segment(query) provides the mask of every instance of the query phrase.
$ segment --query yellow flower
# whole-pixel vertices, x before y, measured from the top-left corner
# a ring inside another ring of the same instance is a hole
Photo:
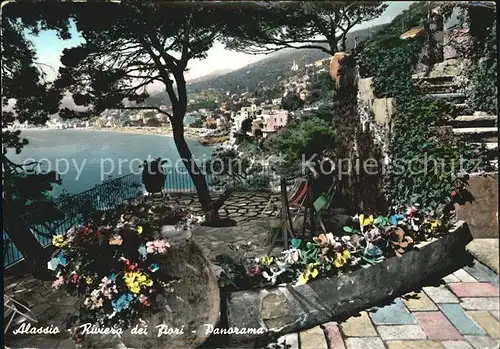
[[[134,285],[129,286],[129,290],[133,293],[138,293],[140,292],[140,288],[139,286],[134,284]]]
[[[52,239],[52,244],[57,247],[61,247],[65,245],[67,243],[62,235],[54,235]]]
[[[364,213],[363,215],[362,213],[359,217],[360,226],[362,227],[366,226],[371,225],[374,223],[374,219],[373,215],[368,216],[370,217],[365,217]]]
[[[260,262],[265,266],[269,266],[273,261],[273,257],[267,256],[262,256]]]
[[[318,263],[311,263],[307,264],[306,269],[299,277],[298,284],[302,285],[306,284],[309,280],[309,279],[313,279],[317,277],[319,273],[317,269],[315,267],[320,264]]]
[[[436,232],[441,225],[441,224],[440,220],[434,219],[433,219],[429,221],[429,229],[428,229],[430,233]]]
[[[90,277],[86,277],[86,278],[85,280],[88,285],[92,284],[94,282],[94,278]]]
[[[336,268],[340,268],[340,267],[344,266],[351,257],[351,255],[348,250],[344,250],[342,254],[337,252],[335,255],[334,264]]]
[[[153,281],[147,277],[147,275],[137,272],[129,272],[124,275],[124,280],[126,285],[129,289],[131,292],[136,293],[140,292],[141,286],[144,287],[150,287],[153,285]]]
[[[137,231],[139,235],[143,233],[143,227],[142,226],[138,226],[137,229]]]

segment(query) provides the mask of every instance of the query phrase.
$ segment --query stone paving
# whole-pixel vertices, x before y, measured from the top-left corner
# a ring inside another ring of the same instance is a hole
[[[277,195],[263,192],[238,192],[231,195],[219,212],[221,218],[230,218],[236,221],[236,226],[232,227],[213,227],[197,226],[193,231],[193,237],[195,241],[202,249],[207,256],[213,261],[218,254],[231,253],[229,245],[243,245],[251,243],[252,249],[248,252],[247,257],[253,257],[262,255],[266,253],[269,246],[267,238],[269,229],[274,216],[273,213],[262,213],[271,197],[276,200]],[[164,203],[171,204],[181,207],[190,207],[195,214],[202,214],[201,208],[195,193],[171,193],[169,199],[159,198],[152,199]],[[270,254],[279,254],[283,248],[277,247]]]
[[[285,341],[288,348],[371,349],[385,348],[392,349],[406,348],[483,349],[499,348],[500,328],[499,279],[497,274],[480,263],[475,262],[474,266],[463,268],[443,278],[440,285],[430,285],[409,294],[397,298],[390,304],[367,310],[342,322],[332,322],[298,333],[286,335],[269,347],[284,348]],[[9,332],[5,337],[6,348],[47,348],[68,349],[76,347],[67,332],[61,325],[67,315],[73,313],[81,300],[51,290],[51,282],[42,282],[28,275],[18,276],[4,276],[4,293],[29,306],[39,321],[38,326],[59,325],[62,333],[49,335],[13,335]],[[212,259],[218,254],[229,252],[229,244],[246,244],[249,240],[255,247],[248,256],[263,254],[267,247],[265,242],[270,224],[270,215],[261,215],[262,210],[270,198],[270,194],[260,193],[237,193],[232,196],[221,211],[221,216],[233,218],[239,223],[234,227],[223,228],[197,227],[193,232],[193,237],[207,255]],[[190,206],[195,210],[201,211],[194,194],[171,194],[170,201],[176,205]],[[273,252],[278,253],[281,248],[276,248]],[[19,326],[13,325],[11,330]]]
[[[439,284],[432,284],[393,300],[392,304],[382,305],[362,312],[344,321],[331,322],[297,333],[285,335],[267,348],[285,348],[318,349],[407,349],[419,348],[436,349],[488,349],[499,348],[500,328],[499,276],[478,261],[472,266],[463,268],[443,278]],[[62,333],[49,335],[13,335],[9,332],[5,337],[6,348],[73,349],[75,345],[61,324],[68,314],[73,313],[80,300],[51,290],[49,282],[42,282],[28,276],[22,280],[12,276],[4,277],[5,293],[27,304],[39,321],[38,326],[58,325]],[[20,326],[12,325],[11,330]]]
[[[297,333],[285,335],[267,348],[310,349],[436,349],[498,349],[500,345],[500,329],[499,278],[497,274],[482,264],[476,261],[473,266],[463,268],[443,278],[439,284],[426,286],[419,290],[394,299],[392,303],[364,311],[342,322],[331,322]]]

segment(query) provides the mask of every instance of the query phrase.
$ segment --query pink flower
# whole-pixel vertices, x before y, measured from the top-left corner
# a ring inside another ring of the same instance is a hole
[[[113,298],[113,295],[118,293],[118,291],[115,282],[107,277],[103,277],[99,286],[101,292],[106,298],[111,299]]]
[[[161,240],[156,240],[147,242],[146,245],[147,252],[151,254],[159,254],[164,253],[166,252],[168,247],[170,247],[169,243],[165,240],[159,239]]]
[[[64,280],[63,276],[60,276],[56,279],[58,280],[53,281],[52,286],[52,288],[58,289],[64,284]]]

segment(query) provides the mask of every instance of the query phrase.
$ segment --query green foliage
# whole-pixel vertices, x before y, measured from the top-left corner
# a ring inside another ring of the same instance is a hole
[[[419,204],[425,209],[435,209],[451,200],[450,188],[455,175],[460,172],[473,170],[477,163],[473,160],[486,161],[479,157],[475,148],[461,143],[454,145],[447,145],[432,138],[428,127],[445,121],[451,110],[445,104],[420,96],[398,96],[396,112],[394,118],[393,136],[390,148],[393,161],[390,170],[387,193],[395,205]]]
[[[196,128],[202,128],[203,126],[203,121],[200,119],[198,119],[196,120],[189,125],[189,127]]]
[[[330,122],[332,121],[333,115],[331,106],[327,105],[320,105],[317,110],[314,111],[313,114],[314,117]]]
[[[497,114],[498,106],[497,66],[497,58],[492,58],[479,62],[472,71],[471,80],[473,88],[470,92],[470,99],[471,107],[474,110],[487,112],[493,114]]]
[[[256,162],[252,162],[251,158],[248,153],[243,157],[239,155],[239,150],[232,149],[226,150],[219,149],[215,151],[212,155],[211,159],[205,162],[204,166],[208,173],[212,173],[212,185],[219,186],[230,185],[234,190],[259,191],[265,191],[269,189],[270,185],[270,179],[261,164]]]
[[[390,97],[402,94],[411,94],[413,90],[411,78],[411,72],[417,61],[424,42],[423,38],[418,38],[403,40],[399,38],[399,35],[384,36],[376,40],[370,41],[364,48],[360,57],[360,75],[364,77],[374,77],[373,85],[374,93],[377,97]]]
[[[304,155],[306,161],[315,155],[321,155],[324,151],[333,147],[334,145],[335,130],[331,123],[316,117],[312,118],[298,121],[293,123],[288,126],[272,140],[271,148],[275,154],[280,154],[284,156],[285,162],[283,165],[283,169],[296,167],[300,165]]]
[[[411,74],[420,56],[425,38],[400,39],[398,35],[420,24],[427,18],[427,2],[416,2],[406,11],[397,17],[384,29],[363,45],[360,56],[360,74],[364,77],[373,77],[374,94],[378,97],[395,97],[395,112],[393,119],[392,137],[390,147],[391,160],[386,187],[386,194],[393,205],[405,205],[418,203],[426,210],[435,209],[451,200],[450,190],[456,174],[462,171],[471,171],[477,164],[471,160],[484,160],[478,154],[477,149],[460,143],[455,145],[445,144],[434,138],[429,130],[430,126],[442,125],[453,113],[453,109],[447,104],[421,96],[413,85]],[[497,81],[490,78],[489,83],[493,84]]]
[[[304,103],[304,101],[300,99],[298,95],[294,94],[288,94],[287,96],[282,99],[282,103],[281,107],[286,110],[289,111],[293,111],[297,110],[302,107],[303,107]]]
[[[7,154],[8,149],[13,149],[18,155],[29,142],[21,137],[21,131],[7,131],[7,127],[26,122],[32,125],[44,125],[57,110],[62,97],[62,92],[54,84],[44,81],[45,76],[40,66],[36,63],[37,59],[33,43],[28,38],[25,34],[37,35],[40,29],[55,29],[61,38],[69,38],[69,33],[67,29],[67,18],[61,18],[57,15],[46,16],[34,6],[25,6],[13,3],[3,8],[2,19],[1,61],[2,87],[1,103],[3,108],[1,113],[2,127],[2,164],[3,190],[4,196],[19,214],[44,206],[49,205],[48,201],[52,199],[50,192],[54,184],[60,184],[60,179],[55,172],[45,172],[36,162],[30,165],[24,164],[16,164],[9,160]],[[10,109],[6,106],[12,106],[12,101],[16,102]],[[23,245],[17,247],[23,250]]]
[[[497,114],[498,109],[497,102],[498,95],[497,80],[497,59],[496,26],[496,20],[494,16],[494,11],[486,11],[486,13],[482,12],[475,14],[480,17],[474,22],[476,26],[471,27],[473,38],[472,60],[473,66],[469,69],[471,82],[473,88],[469,91],[469,102],[474,110],[488,112],[492,114]]]
[[[252,119],[248,118],[244,120],[243,120],[241,124],[241,128],[240,132],[246,134],[247,132],[251,132],[252,128]]]
[[[192,104],[189,104],[187,110],[190,111],[196,111],[200,109],[206,109],[210,111],[213,111],[218,108],[217,102],[216,104],[214,100],[202,100],[196,102]]]
[[[154,118],[149,118],[146,123],[146,126],[151,127],[160,127],[161,125],[161,123],[157,118],[153,117]]]
[[[335,80],[333,80],[329,73],[325,72],[320,72],[313,77],[314,80],[313,85],[313,89],[319,90],[319,94],[318,98],[320,101],[328,103],[333,101],[334,96],[335,84]]]
[[[352,28],[358,24],[375,19],[380,16],[387,6],[386,2],[374,1],[368,3],[360,2],[321,2],[301,1],[292,6],[284,5],[279,3],[271,8],[261,7],[245,9],[246,19],[233,33],[235,37],[226,40],[229,47],[248,53],[268,53],[291,47],[291,43],[300,44],[294,48],[314,48],[328,53],[332,55],[339,50],[346,51],[347,35]],[[325,40],[315,40],[319,36],[326,38],[327,47],[321,45]]]

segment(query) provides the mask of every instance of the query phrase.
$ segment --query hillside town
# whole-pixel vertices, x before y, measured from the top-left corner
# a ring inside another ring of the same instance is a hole
[[[207,144],[220,143],[226,140],[233,144],[235,140],[235,135],[242,133],[251,137],[264,138],[276,133],[287,124],[289,118],[300,116],[302,113],[317,109],[319,105],[328,102],[321,98],[316,82],[322,74],[328,76],[330,59],[324,59],[300,65],[293,61],[290,67],[291,76],[285,79],[279,78],[274,87],[268,86],[252,92],[233,93],[223,90],[211,89],[211,94],[198,93],[192,96],[188,103],[188,110],[184,122],[192,134],[197,135],[202,143]],[[170,126],[169,119],[165,115],[146,109],[141,110],[108,110],[92,121],[91,127],[98,129],[161,127],[167,132]],[[167,112],[171,110],[166,104],[159,107]],[[250,120],[247,128],[244,120]],[[273,93],[265,93],[273,89]]]
[[[211,145],[228,141],[229,145],[235,143],[237,135],[241,134],[255,138],[265,138],[276,133],[286,125],[290,119],[318,109],[323,104],[327,104],[331,101],[320,94],[318,81],[322,78],[329,80],[329,71],[330,59],[324,59],[298,65],[294,59],[290,65],[288,77],[283,79],[279,76],[274,86],[266,86],[251,92],[247,91],[239,93],[215,89],[210,89],[209,93],[197,93],[191,96],[188,103],[188,112],[184,120],[188,134],[198,138],[202,144]],[[55,119],[47,121],[46,128],[61,129],[81,128],[130,132],[164,134],[170,134],[170,121],[166,115],[150,109],[130,110],[115,110],[111,109],[105,111],[99,116],[84,122],[73,120],[63,121]],[[30,127],[27,122],[12,127],[25,129]],[[159,105],[160,109],[171,112],[171,107],[166,105]]]

